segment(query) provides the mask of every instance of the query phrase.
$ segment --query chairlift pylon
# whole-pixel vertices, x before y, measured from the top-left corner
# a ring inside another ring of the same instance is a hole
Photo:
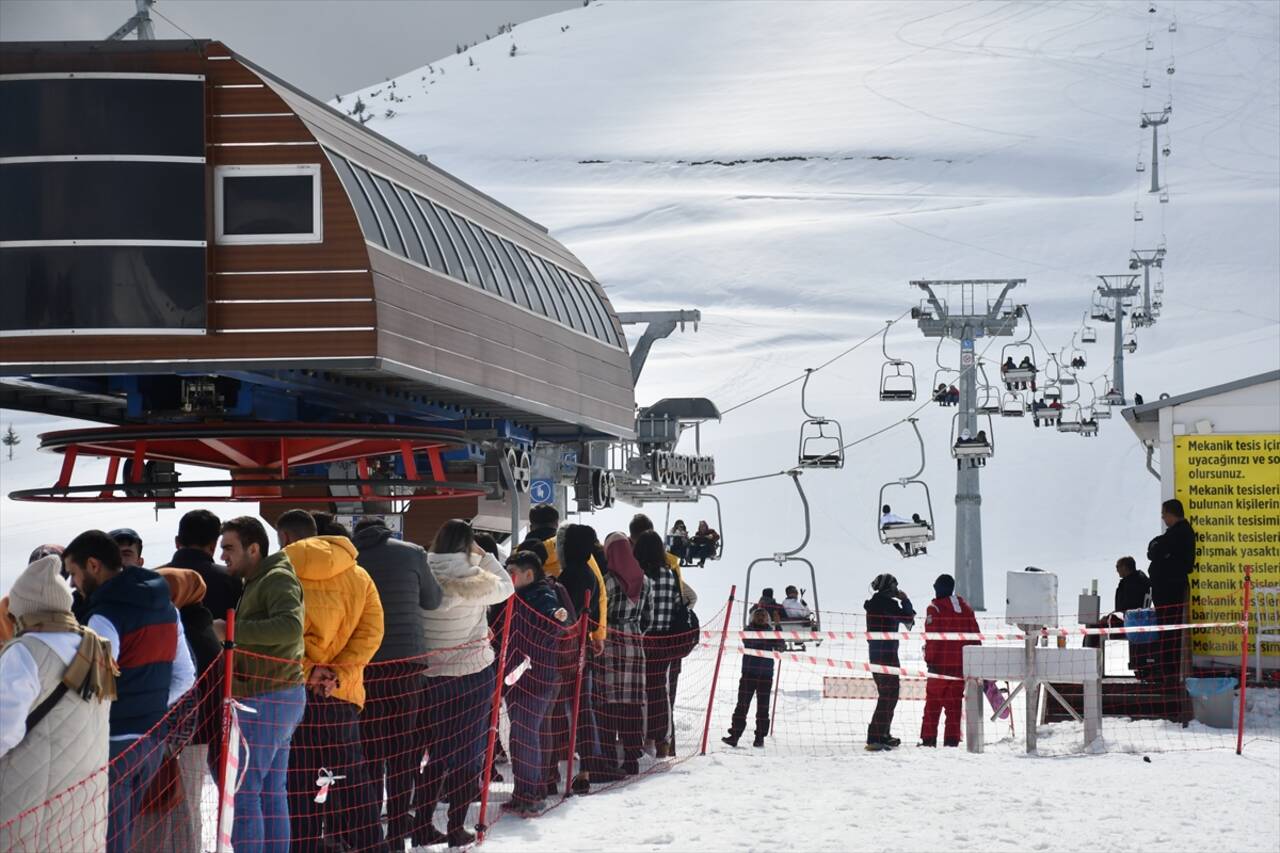
[[[801,406],[806,418],[802,425],[799,443],[798,466],[805,467],[838,469],[844,466],[844,446],[842,430],[838,422],[824,417],[814,415],[808,411],[806,398],[807,386],[814,369],[806,369],[801,392]]]
[[[892,546],[905,558],[914,557],[927,552],[923,546],[935,539],[933,526],[934,516],[928,484],[920,479],[926,464],[925,445],[915,418],[908,418],[918,441],[920,452],[920,466],[913,475],[883,484],[879,493],[877,521],[878,536],[881,543]],[[908,490],[915,491],[923,490],[924,512],[912,512],[910,520],[892,513],[892,506],[887,499],[888,490],[895,487],[903,489],[905,495]],[[891,519],[895,517],[902,521]]]
[[[882,336],[882,352],[886,359],[881,369],[880,384],[880,400],[910,402],[916,399],[917,389],[914,365],[909,361],[893,358],[887,352],[887,334],[894,321],[886,321],[886,328]]]
[[[752,610],[751,602],[752,576],[758,565],[772,562],[784,569],[788,563],[803,565],[808,570],[813,599],[812,616],[808,619],[789,619],[784,617],[777,620],[777,629],[789,631],[821,631],[821,615],[816,570],[812,561],[799,555],[809,543],[811,532],[810,507],[799,478],[802,472],[794,470],[787,472],[792,479],[802,503],[804,523],[804,536],[800,545],[792,550],[777,552],[769,556],[755,559],[748,565],[744,585],[744,596],[748,604],[744,609],[743,628],[748,628]],[[787,649],[794,651],[804,650],[807,640],[787,640]],[[821,639],[814,638],[813,642],[820,645]]]

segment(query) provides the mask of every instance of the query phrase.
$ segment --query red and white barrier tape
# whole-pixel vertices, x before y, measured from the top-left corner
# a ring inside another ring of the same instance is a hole
[[[703,630],[700,634],[707,639],[717,639],[722,633],[728,636],[746,636],[804,641],[822,639],[908,640],[915,639],[953,641],[1021,641],[1027,638],[1025,633],[906,632],[832,631],[754,631],[732,630],[727,631]],[[1038,636],[1121,635],[1128,633],[1150,633],[1181,630],[1219,628],[1239,628],[1245,626],[1243,620],[1230,622],[1196,623],[1103,628],[1080,627],[1076,628],[1043,628]]]
[[[801,654],[738,647],[736,651],[745,656],[768,658],[780,661],[788,661],[844,670],[897,675],[915,678],[929,678],[958,681],[964,681],[962,677],[950,676],[933,673],[927,671],[862,662],[833,659]],[[717,644],[703,643],[702,646],[708,648],[718,648]]]

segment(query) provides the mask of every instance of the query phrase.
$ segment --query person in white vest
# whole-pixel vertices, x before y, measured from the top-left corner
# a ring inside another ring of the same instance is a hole
[[[80,625],[72,614],[72,592],[60,575],[61,559],[51,554],[29,565],[9,591],[9,615],[16,629],[15,638],[0,651],[0,817],[0,850],[97,851],[105,847],[107,825],[109,708],[116,696],[115,669],[108,644],[90,629]],[[51,802],[54,797],[75,786],[76,790]],[[19,821],[9,822],[34,808]]]

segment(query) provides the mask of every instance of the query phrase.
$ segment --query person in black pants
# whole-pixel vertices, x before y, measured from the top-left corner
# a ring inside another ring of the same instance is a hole
[[[746,718],[753,697],[756,703],[756,717],[753,746],[762,748],[770,727],[770,694],[773,683],[775,665],[772,658],[743,655],[736,707],[734,708],[728,735],[721,740],[730,746],[736,747],[746,727]],[[785,642],[775,639],[752,639],[743,637],[745,648],[779,652],[785,648]],[[752,612],[747,631],[771,631],[773,627],[768,612],[762,608]]]
[[[1192,526],[1186,519],[1182,503],[1175,498],[1162,503],[1161,518],[1167,529],[1162,534],[1152,539],[1148,546],[1147,555],[1150,562],[1148,572],[1157,625],[1182,624],[1186,618],[1186,605],[1188,598],[1188,577],[1195,565],[1196,551],[1196,535]],[[1157,640],[1157,671],[1160,678],[1167,682],[1178,682],[1180,675],[1184,631],[1165,631]]]
[[[864,602],[868,632],[897,632],[900,624],[908,628],[913,627],[915,612],[906,594],[898,588],[898,581],[893,575],[886,573],[877,576],[872,582],[873,596]],[[890,750],[902,742],[889,734],[899,694],[899,678],[896,674],[872,673],[878,692],[878,701],[868,729],[866,751]],[[871,664],[899,667],[898,640],[881,640],[873,639],[868,641]]]

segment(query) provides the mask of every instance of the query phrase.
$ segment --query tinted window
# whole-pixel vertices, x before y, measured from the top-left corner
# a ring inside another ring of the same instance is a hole
[[[578,303],[567,290],[563,282],[553,274],[554,265],[539,256],[533,256],[536,265],[555,292],[565,304],[573,328],[591,334],[591,329],[585,316]]]
[[[355,210],[362,230],[366,239],[385,246],[386,242],[380,224],[364,189],[356,177],[349,163],[343,158],[331,152],[327,152]]]
[[[426,252],[428,266],[437,271],[448,272],[440,248],[435,236],[410,192],[398,186],[396,188],[398,198],[408,212]]]
[[[599,340],[607,340],[604,330],[600,325],[599,319],[578,283],[568,274],[559,267],[549,264],[552,274],[557,276],[575,299],[589,327],[589,331]]]
[[[587,280],[575,277],[570,274],[570,277],[577,281],[588,296],[598,315],[605,332],[605,340],[618,346],[623,345],[614,324],[611,312],[606,305],[603,295],[598,286]]]
[[[442,215],[448,217],[458,231],[467,250],[475,264],[477,272],[480,276],[483,289],[492,293],[499,293],[493,274],[485,257],[476,243],[475,238],[468,226],[468,220],[448,210],[441,208]]]
[[[464,242],[455,222],[448,211],[438,206],[432,204],[438,218],[454,245],[461,262],[466,281],[476,286],[482,286],[482,282],[472,254]]]
[[[0,240],[125,239],[171,240],[205,240],[205,167],[201,164],[136,162],[50,162],[0,165]]]
[[[83,154],[130,154],[204,157],[204,81],[171,80],[62,78],[54,79],[0,81],[0,156],[37,156]]]
[[[515,246],[504,238],[497,238],[498,248],[510,262],[514,271],[522,284],[530,300],[531,309],[548,316],[552,316],[551,308],[542,297],[540,289],[535,283],[530,272],[524,263]]]
[[[73,246],[69,247],[0,248],[0,281],[4,281],[5,309],[0,315],[0,330],[113,329],[199,329],[204,327],[206,298],[205,279],[205,248],[195,247]]]
[[[355,169],[362,183],[366,187],[373,206],[383,227],[383,231],[387,239],[387,248],[397,254],[407,256],[396,222],[382,194],[378,189],[389,186],[386,181],[380,178],[375,178],[357,165]]]
[[[391,210],[404,241],[409,257],[416,262],[424,265],[428,262],[414,225],[400,200],[395,187],[385,180],[379,177],[375,177],[375,181]]]
[[[479,237],[486,242],[491,252],[507,281],[512,292],[514,299],[522,306],[528,308],[532,307],[529,296],[509,257],[502,247],[499,238],[483,229],[479,229]]]
[[[427,200],[419,196],[415,196],[415,200],[422,214],[432,228],[448,264],[446,272],[456,278],[464,281],[466,280],[458,250],[450,234],[446,231],[435,207]]]
[[[310,234],[315,230],[314,202],[315,180],[311,174],[262,176],[227,174],[222,175],[223,233],[229,235]]]
[[[555,316],[559,321],[566,324],[570,323],[568,311],[560,295],[543,274],[536,264],[531,254],[521,247],[517,247],[519,253],[529,270],[545,304],[549,305]]]
[[[488,277],[494,281],[498,293],[510,302],[515,300],[506,276],[493,254],[491,249],[483,235],[483,228],[468,220],[458,217],[460,223],[469,230],[468,235],[471,239],[471,243],[478,251],[477,260],[483,263],[482,273],[488,270]]]

